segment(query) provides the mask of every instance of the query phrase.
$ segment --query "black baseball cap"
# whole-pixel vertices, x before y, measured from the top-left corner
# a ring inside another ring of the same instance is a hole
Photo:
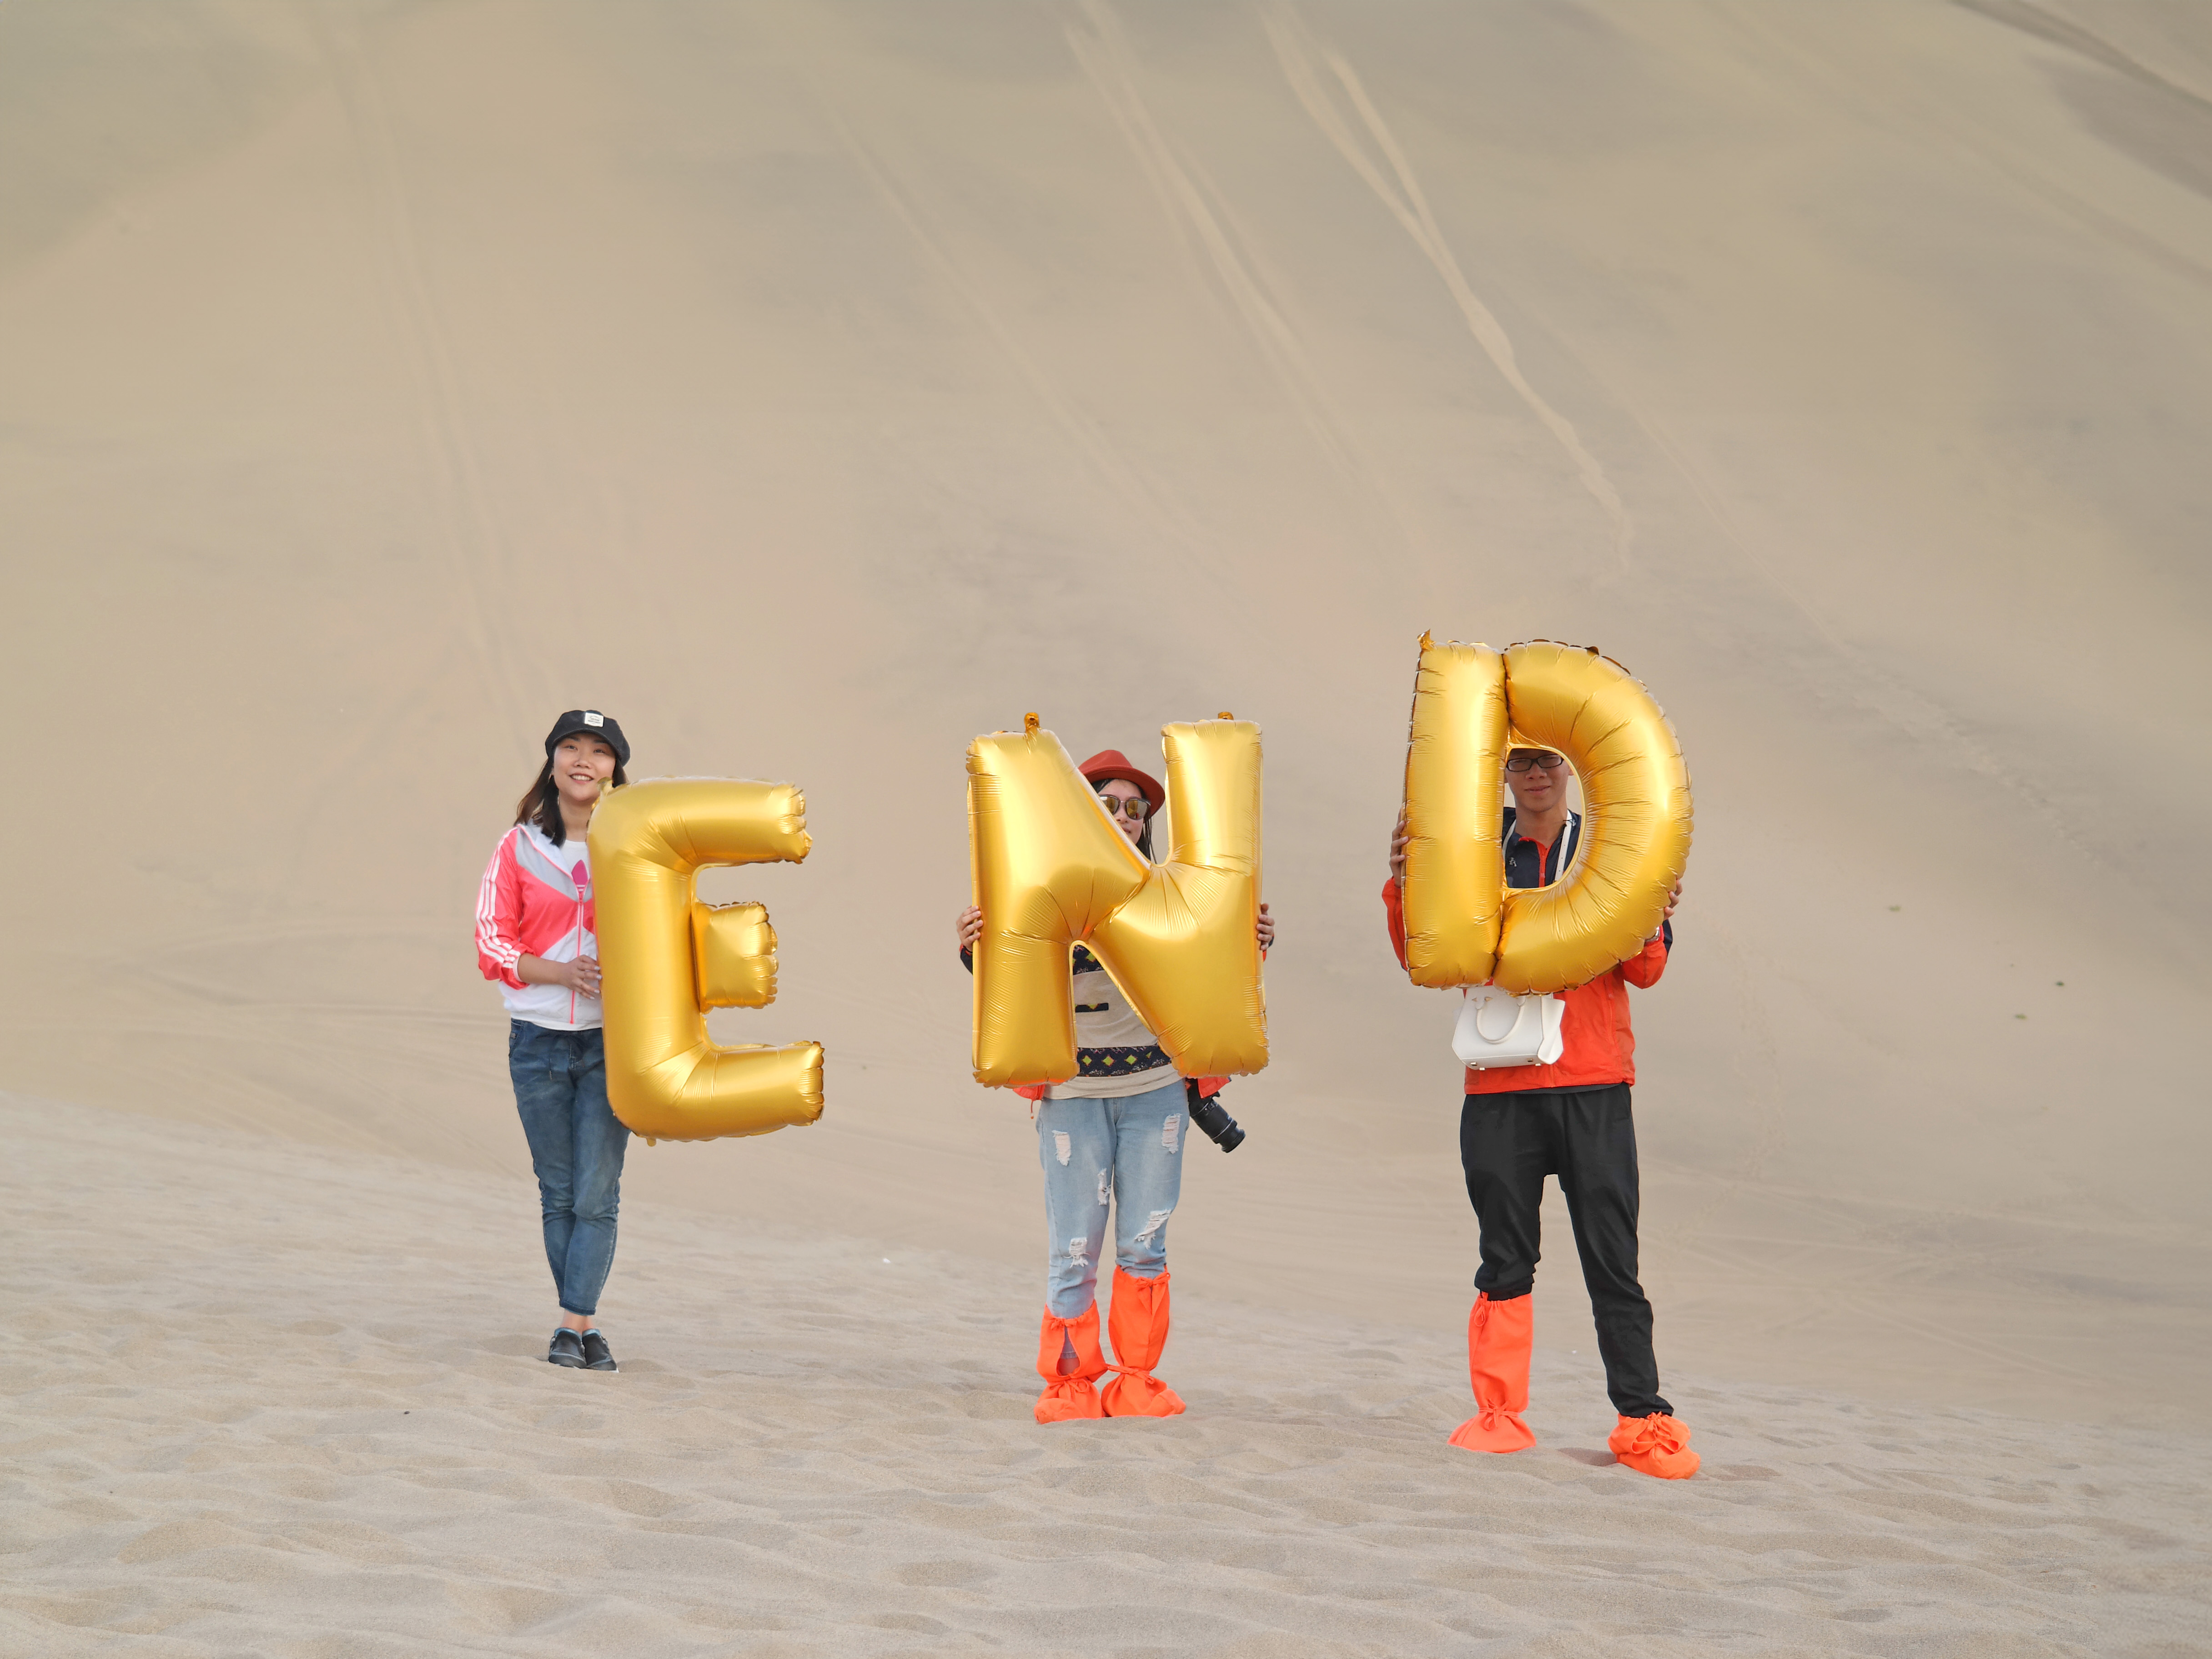
[[[618,764],[626,767],[631,750],[617,720],[595,709],[576,709],[565,712],[558,718],[544,744],[549,760],[562,738],[581,732],[605,740],[615,751]]]

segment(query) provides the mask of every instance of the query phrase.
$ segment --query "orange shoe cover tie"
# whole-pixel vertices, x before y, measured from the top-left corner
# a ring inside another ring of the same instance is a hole
[[[1164,1348],[1170,1328],[1170,1274],[1164,1272],[1153,1279],[1141,1279],[1116,1267],[1113,1277],[1114,1291],[1108,1322],[1112,1346],[1119,1361],[1107,1368],[1117,1374],[1103,1389],[1106,1415],[1164,1417],[1182,1413],[1186,1407],[1179,1395],[1152,1374]]]
[[[1468,1328],[1468,1360],[1471,1387],[1479,1413],[1459,1425],[1449,1437],[1449,1444],[1473,1450],[1509,1454],[1534,1445],[1536,1438],[1519,1414],[1526,1411],[1533,1338],[1533,1297],[1526,1295],[1498,1304],[1480,1292],[1470,1315]]]
[[[1043,1316],[1036,1369],[1047,1385],[1035,1405],[1035,1419],[1040,1424],[1103,1417],[1106,1414],[1094,1382],[1107,1370],[1098,1339],[1098,1313],[1095,1304],[1076,1317],[1063,1320],[1046,1310]],[[1063,1376],[1059,1370],[1065,1352],[1072,1346],[1076,1357],[1076,1370]]]
[[[1621,1465],[1660,1479],[1687,1479],[1700,1468],[1701,1457],[1688,1446],[1692,1431],[1676,1419],[1661,1412],[1639,1419],[1621,1416],[1607,1443]]]

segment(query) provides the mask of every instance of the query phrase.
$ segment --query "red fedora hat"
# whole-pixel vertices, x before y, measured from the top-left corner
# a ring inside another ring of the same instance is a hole
[[[1156,779],[1134,767],[1120,750],[1103,750],[1080,764],[1079,771],[1094,787],[1108,781],[1121,780],[1136,785],[1148,799],[1150,812],[1155,816],[1164,808],[1164,789]]]

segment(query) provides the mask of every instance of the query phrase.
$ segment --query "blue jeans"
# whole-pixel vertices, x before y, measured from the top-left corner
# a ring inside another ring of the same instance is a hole
[[[1118,1266],[1135,1277],[1152,1279],[1166,1270],[1165,1231],[1179,1197],[1187,1100],[1181,1079],[1141,1094],[1113,1098],[1045,1099],[1038,1103],[1036,1123],[1045,1183],[1048,1249],[1047,1304],[1054,1317],[1074,1318],[1092,1304],[1111,1199]]]
[[[509,1066],[519,1110],[540,1188],[544,1245],[562,1310],[590,1317],[610,1272],[616,1244],[620,1180],[629,1131],[612,1114],[606,1095],[602,1032],[597,1029],[562,1032],[518,1019],[511,1023]]]

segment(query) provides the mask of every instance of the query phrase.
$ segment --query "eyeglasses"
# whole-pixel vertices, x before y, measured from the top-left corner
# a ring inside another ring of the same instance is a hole
[[[1149,814],[1150,805],[1149,799],[1142,796],[1124,799],[1105,794],[1101,791],[1099,798],[1110,816],[1118,815],[1127,816],[1133,820],[1140,822]]]
[[[1515,755],[1505,762],[1505,770],[1511,773],[1525,773],[1534,766],[1549,771],[1555,770],[1565,764],[1565,757],[1556,753],[1547,753],[1540,755]]]

